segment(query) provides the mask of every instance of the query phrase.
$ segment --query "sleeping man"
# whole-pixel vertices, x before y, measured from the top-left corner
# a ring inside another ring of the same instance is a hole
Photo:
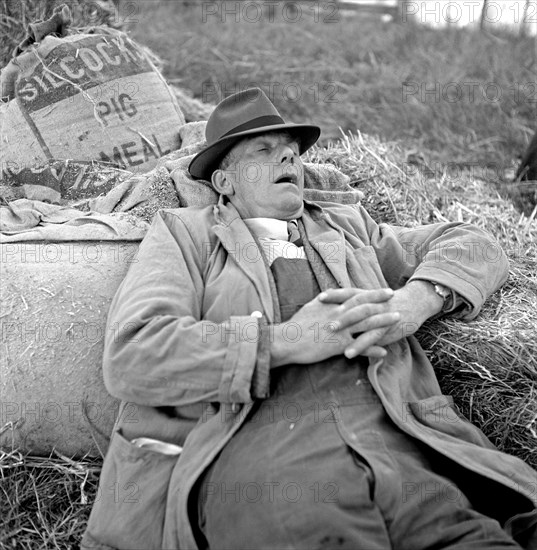
[[[101,491],[90,518],[82,548],[420,550],[537,548],[536,473],[520,460],[498,451],[477,428],[460,416],[449,397],[442,395],[432,367],[413,335],[432,316],[453,315],[468,320],[475,318],[486,298],[504,283],[509,267],[503,253],[493,262],[487,260],[486,248],[498,245],[486,232],[464,223],[433,224],[410,229],[375,223],[361,206],[304,201],[302,154],[318,140],[319,127],[286,123],[261,90],[249,89],[230,96],[217,105],[206,126],[207,147],[193,159],[188,170],[196,178],[210,181],[220,197],[217,205],[166,210],[158,213],[110,307],[109,324],[121,327],[123,336],[106,339],[103,370],[109,393],[137,407],[136,419],[119,416],[101,476]]]

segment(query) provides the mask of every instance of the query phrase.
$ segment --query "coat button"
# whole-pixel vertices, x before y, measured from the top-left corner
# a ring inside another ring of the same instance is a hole
[[[260,311],[256,310],[257,311],[253,311],[250,316],[256,318],[260,318],[264,315]]]

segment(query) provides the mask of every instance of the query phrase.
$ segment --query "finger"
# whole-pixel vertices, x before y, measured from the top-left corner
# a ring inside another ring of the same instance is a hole
[[[388,312],[371,316],[357,323],[351,324],[345,327],[351,334],[362,333],[381,328],[391,328],[399,322],[401,318],[399,312]]]
[[[376,289],[372,290],[367,290],[352,288],[342,288],[340,289],[329,289],[319,294],[317,298],[324,303],[334,303],[343,304],[350,301],[349,307],[364,303],[376,303],[388,300],[393,297],[394,291],[389,288]]]
[[[382,288],[384,289],[364,290],[356,293],[345,301],[340,307],[344,310],[349,310],[361,305],[379,303],[386,304],[394,295],[394,291],[389,288]]]
[[[363,351],[361,355],[366,356],[372,358],[382,358],[386,356],[388,351],[384,348],[379,346],[370,346],[370,347]]]
[[[340,330],[352,327],[352,332],[363,332],[372,328],[376,328],[386,321],[392,323],[397,321],[401,318],[398,312],[389,311],[390,306],[386,303],[372,304],[365,304],[357,306],[341,314],[334,319],[334,326],[335,330]],[[383,316],[379,319],[375,319],[379,315]],[[369,319],[372,324],[366,323]],[[354,325],[362,325],[354,328]],[[391,313],[391,317],[386,316]]]
[[[362,333],[357,337],[354,340],[344,351],[345,356],[350,359],[363,354],[363,352],[381,340],[384,335],[388,330],[388,328],[378,328]]]

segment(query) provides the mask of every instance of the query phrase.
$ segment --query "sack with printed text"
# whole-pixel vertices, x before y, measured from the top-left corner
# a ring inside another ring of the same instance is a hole
[[[102,187],[86,185],[83,174],[69,178],[77,188],[57,184],[56,177],[58,170],[45,168],[57,166],[57,161],[69,159],[86,172],[87,161],[96,161],[133,172],[147,172],[155,166],[159,158],[180,146],[178,129],[185,121],[175,96],[154,64],[148,51],[131,40],[124,32],[101,26],[76,35],[69,30],[69,9],[64,5],[54,13],[54,22],[46,21],[48,34],[44,36],[30,33],[39,25],[30,25],[29,35],[0,75],[0,87],[4,103],[0,104],[0,175],[4,185],[19,187],[25,186],[28,173],[41,173],[40,184],[44,189],[42,200],[59,203],[62,198],[78,198],[78,188],[88,197],[88,189],[94,188],[96,196],[103,191]],[[34,184],[32,198],[39,199],[39,190]]]

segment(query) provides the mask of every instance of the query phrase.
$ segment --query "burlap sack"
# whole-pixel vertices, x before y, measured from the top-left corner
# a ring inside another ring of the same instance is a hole
[[[20,71],[15,80],[14,95],[8,103],[0,105],[0,162],[1,176],[22,186],[25,172],[39,169],[59,159],[72,159],[78,161],[95,160],[110,163],[133,172],[146,172],[155,166],[159,158],[180,146],[178,129],[185,121],[175,97],[145,50],[120,31],[100,27],[92,34],[76,34],[64,37],[46,36],[40,43],[31,45],[14,60]]]
[[[64,204],[76,199],[91,198],[105,194],[120,183],[133,176],[131,172],[116,168],[110,163],[94,161],[50,160],[35,168],[24,168],[15,174],[9,173],[4,175],[3,186],[0,186],[0,195],[9,201],[15,198],[24,198],[58,204]],[[10,190],[13,194],[7,194]]]

